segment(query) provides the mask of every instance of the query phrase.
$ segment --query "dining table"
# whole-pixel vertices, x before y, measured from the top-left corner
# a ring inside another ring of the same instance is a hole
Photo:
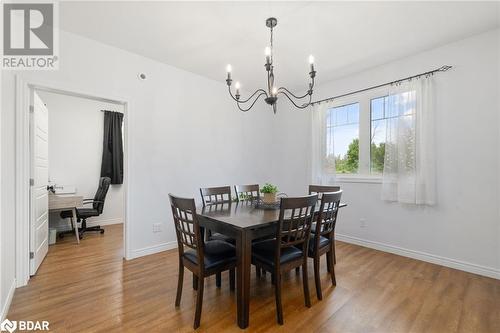
[[[250,282],[251,273],[252,241],[258,239],[276,235],[280,211],[279,207],[263,207],[252,201],[240,201],[202,206],[197,208],[197,215],[200,226],[211,231],[220,233],[235,239],[235,243],[237,260],[237,274],[236,278],[237,286],[237,324],[242,329],[247,328],[249,324]],[[347,206],[347,203],[341,203],[338,208]],[[316,207],[316,215],[319,207],[320,206]]]

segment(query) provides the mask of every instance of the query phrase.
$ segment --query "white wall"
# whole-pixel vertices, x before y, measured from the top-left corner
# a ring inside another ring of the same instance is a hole
[[[40,91],[37,92],[46,105],[49,111],[49,176],[51,182],[59,186],[68,185],[76,186],[76,195],[81,195],[85,198],[93,198],[97,188],[101,170],[104,115],[100,110],[112,110],[118,112],[123,112],[123,105],[112,104],[100,101],[48,92]],[[124,213],[124,185],[111,185],[107,195],[104,210],[100,216],[91,218],[87,221],[89,225],[123,223]],[[50,225],[59,229],[65,229],[69,227],[69,221],[60,219],[59,213],[50,214]]]
[[[43,71],[26,71],[19,73],[25,81],[40,81],[69,90],[113,98],[119,97],[129,101],[128,118],[128,177],[128,225],[130,229],[129,256],[134,257],[176,246],[175,235],[169,207],[168,193],[198,198],[200,186],[220,185],[255,182],[263,183],[267,180],[269,155],[265,148],[268,143],[264,134],[270,132],[275,119],[267,108],[257,106],[252,113],[240,113],[227,95],[227,89],[223,78],[218,82],[115,48],[72,34],[60,32],[60,70],[51,72]],[[15,219],[13,190],[15,186],[15,72],[4,72],[2,80],[2,160],[2,250],[2,257],[2,305],[4,299],[3,290],[8,290],[14,278],[15,264],[14,259]],[[161,223],[162,233],[152,233],[152,223]],[[142,81],[137,78],[139,72],[147,73],[147,80]]]
[[[331,82],[319,84],[314,98],[320,99],[367,87],[436,68],[446,64],[454,66],[453,70],[435,75],[437,102],[437,155],[438,205],[434,207],[412,207],[380,201],[380,184],[354,183],[343,183],[344,199],[350,205],[342,211],[337,231],[340,238],[354,242],[500,278],[500,221],[499,217],[500,187],[499,91],[500,31],[495,30],[360,73]],[[284,120],[283,126],[275,131],[279,158],[282,162],[277,168],[284,171],[275,175],[278,183],[283,182],[285,190],[296,193],[305,187],[310,180],[310,168],[306,159],[296,152],[304,152],[304,142],[310,147],[310,135],[307,129],[310,123],[309,112],[290,110],[279,114]],[[367,225],[364,229],[360,227],[359,218],[366,218]],[[318,62],[318,80],[322,77]],[[290,142],[299,146],[291,149]]]

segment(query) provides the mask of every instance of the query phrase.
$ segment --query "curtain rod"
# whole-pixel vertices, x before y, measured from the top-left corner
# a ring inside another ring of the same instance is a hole
[[[313,101],[311,105],[317,104],[323,102],[329,101],[347,96],[371,90],[390,85],[404,81],[410,80],[414,78],[418,78],[425,75],[431,75],[437,72],[443,72],[447,71],[453,67],[451,66],[445,65],[441,67],[430,71],[429,71],[414,75],[397,80],[385,83],[355,91],[327,98],[321,100]]]
[[[109,110],[103,110],[105,109],[99,111],[104,112],[108,111],[111,112],[123,113],[124,112]]]

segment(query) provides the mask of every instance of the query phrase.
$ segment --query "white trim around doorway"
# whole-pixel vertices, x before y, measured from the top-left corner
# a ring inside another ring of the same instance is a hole
[[[16,77],[16,130],[15,143],[16,157],[15,202],[16,230],[15,234],[16,242],[15,254],[16,264],[16,287],[24,286],[28,283],[30,276],[29,263],[30,265],[29,254],[30,192],[29,180],[30,176],[30,160],[29,156],[30,142],[30,96],[32,90],[47,91],[72,96],[119,104],[123,105],[124,119],[124,181],[125,201],[124,224],[123,253],[125,260],[133,257],[129,251],[130,237],[130,229],[128,225],[129,209],[129,150],[129,128],[128,124],[131,107],[130,101],[126,98],[93,92],[86,92],[69,87],[67,83],[45,82],[23,78],[20,73]]]

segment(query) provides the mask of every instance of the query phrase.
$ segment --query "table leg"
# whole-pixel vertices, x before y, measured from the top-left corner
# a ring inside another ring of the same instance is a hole
[[[249,323],[249,314],[250,292],[250,283],[251,261],[251,240],[245,231],[241,231],[240,235],[236,240],[237,255],[238,259],[237,280],[237,316],[238,326],[242,329],[247,328]]]
[[[77,221],[76,212],[76,211],[74,207],[72,210],[72,221],[74,222],[75,234],[77,242],[78,245],[80,243],[79,236]]]

